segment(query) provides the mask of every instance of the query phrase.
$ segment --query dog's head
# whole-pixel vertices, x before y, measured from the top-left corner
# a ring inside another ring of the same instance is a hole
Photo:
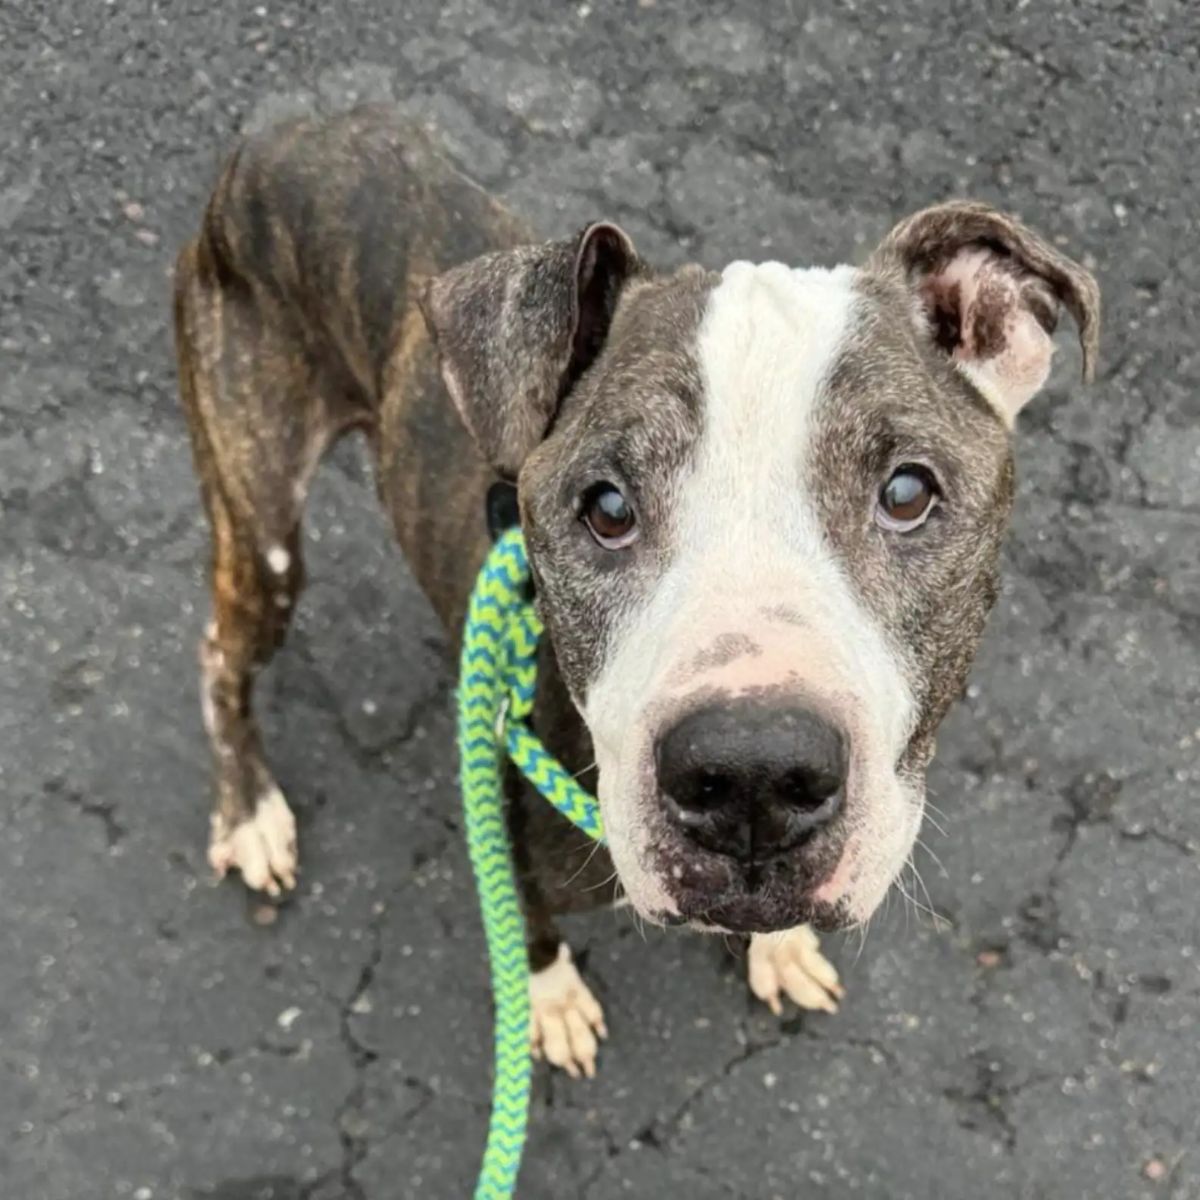
[[[695,267],[658,275],[645,267],[620,229],[598,223],[571,240],[491,254],[432,280],[423,299],[450,395],[481,449],[501,473],[516,479],[539,602],[564,678],[594,740],[607,843],[631,901],[649,919],[740,930],[861,921],[875,909],[910,853],[922,817],[925,773],[939,722],[962,688],[996,589],[998,553],[1014,496],[1010,435],[1015,416],[1047,379],[1060,304],[1076,319],[1088,376],[1096,355],[1099,297],[1093,277],[1014,220],[980,205],[953,203],[923,211],[893,229],[863,268],[807,269],[737,262],[718,274]]]

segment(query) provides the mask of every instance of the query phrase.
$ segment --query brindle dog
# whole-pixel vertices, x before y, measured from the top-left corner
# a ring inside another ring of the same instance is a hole
[[[295,885],[296,823],[266,764],[252,705],[253,680],[284,639],[303,584],[300,527],[308,484],[325,450],[348,429],[364,429],[373,449],[379,490],[407,559],[454,643],[487,541],[483,499],[495,479],[514,481],[545,626],[534,725],[550,748],[599,795],[609,844],[588,860],[579,834],[520,782],[509,781],[511,829],[530,931],[535,1047],[573,1073],[592,1072],[603,1018],[553,924],[556,914],[625,898],[650,921],[750,933],[750,986],[778,1012],[781,997],[832,1011],[842,991],[811,930],[865,920],[904,864],[917,833],[936,727],[963,684],[996,589],[996,563],[1013,496],[1011,423],[1046,379],[1060,304],[1077,320],[1087,375],[1096,354],[1099,298],[1092,276],[1013,219],[979,204],[944,203],[894,228],[863,268],[792,269],[776,263],[654,272],[610,223],[546,244],[441,158],[421,133],[386,109],[366,108],[325,121],[298,121],[242,142],[223,171],[197,237],[181,252],[175,284],[181,390],[213,537],[213,618],[201,645],[203,711],[217,766],[210,863],[273,895]]]

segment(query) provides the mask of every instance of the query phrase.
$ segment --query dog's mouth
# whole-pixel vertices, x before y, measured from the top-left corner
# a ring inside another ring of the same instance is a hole
[[[821,895],[837,870],[845,848],[845,836],[836,829],[817,834],[789,852],[746,861],[677,844],[661,845],[655,856],[656,871],[675,908],[671,914],[651,914],[665,925],[688,926],[699,931],[741,933],[773,932],[805,924],[824,930],[842,929],[853,922],[845,898]]]
[[[779,932],[805,925],[819,932],[833,932],[846,928],[853,923],[843,904],[833,905],[813,902],[790,906],[781,912],[773,908],[767,908],[751,897],[725,900],[708,909],[702,918],[673,917],[670,921],[672,925],[683,926],[700,933],[748,935]]]

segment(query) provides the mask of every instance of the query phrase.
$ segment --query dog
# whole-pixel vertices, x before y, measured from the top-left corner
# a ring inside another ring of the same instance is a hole
[[[605,1020],[554,923],[562,913],[627,902],[647,921],[749,935],[749,987],[777,1013],[784,1001],[833,1012],[843,991],[813,932],[863,923],[882,900],[915,844],[938,724],[962,689],[997,587],[997,562],[1014,495],[1012,424],[1047,378],[1060,308],[1077,323],[1085,380],[1095,369],[1101,299],[1093,276],[1012,217],[976,203],[945,202],[901,221],[860,267],[793,268],[777,262],[655,271],[614,223],[601,222],[547,243],[443,159],[418,128],[382,106],[323,120],[298,120],[241,142],[222,171],[197,236],[180,252],[174,286],[180,388],[212,536],[212,617],[200,646],[202,709],[217,773],[209,863],[273,897],[296,884],[296,822],[267,765],[252,705],[254,678],[284,639],[304,582],[300,531],[307,487],[325,450],[347,430],[365,430],[396,539],[454,646],[488,541],[484,499],[498,480],[513,484],[544,628],[533,725],[550,750],[598,796],[608,843],[588,859],[578,832],[518,778],[508,779],[510,833],[528,927],[534,1050],[573,1075],[593,1074]]]

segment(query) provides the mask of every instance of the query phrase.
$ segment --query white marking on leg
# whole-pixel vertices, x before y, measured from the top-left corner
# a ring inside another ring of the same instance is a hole
[[[232,827],[220,813],[212,815],[209,863],[220,878],[231,869],[239,870],[247,886],[274,896],[295,887],[297,868],[297,838],[295,818],[279,789],[272,786],[257,802],[253,816]]]
[[[288,571],[291,561],[290,553],[282,545],[276,544],[267,549],[266,559],[271,571],[278,575],[283,575]]]
[[[225,658],[223,652],[216,643],[217,629],[216,623],[210,621],[206,627],[205,635],[201,640],[199,651],[200,668],[200,698],[202,717],[205,730],[215,750],[221,757],[226,758],[232,753],[222,734],[216,699],[216,691],[221,673],[225,665]]]
[[[207,735],[214,744],[217,742],[217,728],[216,707],[213,692],[213,681],[203,672],[200,684],[200,697],[203,723]]]
[[[786,997],[801,1008],[835,1013],[845,993],[835,969],[820,952],[818,937],[807,925],[776,933],[752,935],[748,956],[748,981],[752,992],[778,1016],[783,1014],[782,998]]]
[[[545,1057],[551,1064],[567,1071],[572,1078],[595,1077],[598,1040],[608,1037],[601,1007],[584,982],[573,962],[569,947],[565,942],[560,944],[557,958],[550,966],[532,974],[530,980],[531,1024],[532,1051],[535,1057]]]

